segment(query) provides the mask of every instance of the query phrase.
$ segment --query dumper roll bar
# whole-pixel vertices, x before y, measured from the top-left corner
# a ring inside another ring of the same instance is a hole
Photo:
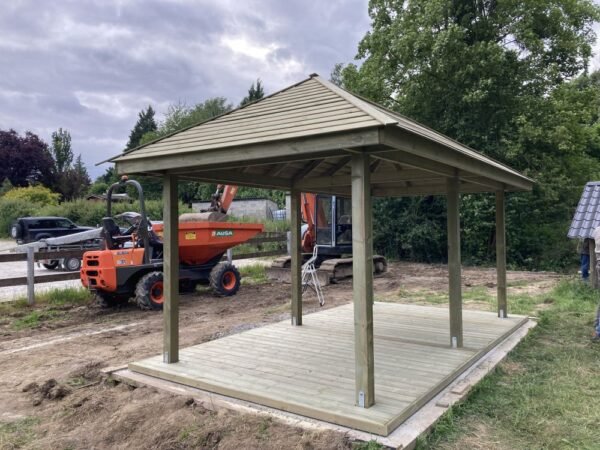
[[[115,183],[110,186],[107,192],[107,217],[112,217],[112,195],[114,190],[128,186],[132,186],[137,190],[140,207],[140,212],[141,218],[138,227],[138,235],[142,240],[144,248],[143,264],[150,264],[150,259],[151,251],[149,243],[149,230],[148,232],[149,223],[146,214],[143,189],[139,182],[129,179],[125,176],[123,176],[120,181]]]

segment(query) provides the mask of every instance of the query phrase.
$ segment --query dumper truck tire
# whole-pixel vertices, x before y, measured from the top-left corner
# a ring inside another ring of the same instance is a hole
[[[209,283],[214,293],[221,296],[232,296],[236,294],[239,289],[241,282],[241,277],[237,268],[232,264],[228,262],[223,262],[216,265],[210,272]]]
[[[95,297],[96,302],[100,308],[105,309],[112,308],[125,301],[123,297],[109,292],[97,291],[96,290]]]
[[[163,273],[156,270],[145,275],[137,282],[135,293],[135,301],[140,308],[144,310],[163,310],[164,296]]]

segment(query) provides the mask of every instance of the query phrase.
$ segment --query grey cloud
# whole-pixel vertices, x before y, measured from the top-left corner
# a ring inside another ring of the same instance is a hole
[[[335,63],[350,61],[355,55],[358,41],[368,29],[367,0],[293,1],[177,0],[98,0],[94,1],[64,0],[45,2],[24,0],[3,5],[0,15],[0,129],[14,128],[20,131],[32,130],[48,141],[52,131],[61,126],[72,133],[75,152],[81,152],[94,177],[103,172],[105,167],[94,168],[92,164],[120,151],[126,142],[139,110],[151,103],[159,112],[159,119],[170,103],[181,101],[191,104],[213,96],[224,96],[236,105],[244,95],[250,83],[259,77],[264,81],[267,92],[273,92],[314,72],[327,76]]]

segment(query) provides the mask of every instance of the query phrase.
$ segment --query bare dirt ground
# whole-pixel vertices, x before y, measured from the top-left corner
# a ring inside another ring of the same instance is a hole
[[[102,377],[99,371],[102,367],[123,365],[130,361],[160,353],[162,346],[162,317],[161,313],[140,311],[132,305],[110,310],[91,305],[68,309],[59,319],[45,322],[33,329],[14,330],[10,318],[0,318],[0,448],[130,448],[135,449],[228,448],[352,448],[345,435],[309,432],[253,416],[210,412],[190,400],[143,387],[135,389]],[[235,297],[223,299],[206,292],[182,296],[180,316],[180,346],[193,345],[258,326],[288,318],[289,302],[289,284],[267,283],[258,285],[244,285]],[[445,267],[419,264],[393,263],[386,274],[375,279],[376,300],[425,303],[425,298],[438,295],[442,306],[447,288],[447,273]],[[464,268],[463,277],[467,308],[491,308],[490,300],[495,294],[495,271],[491,269]],[[554,285],[559,277],[552,273],[509,272],[509,293],[544,293]],[[351,279],[325,288],[326,309],[351,301]],[[320,308],[312,296],[305,300],[304,309],[307,314]]]

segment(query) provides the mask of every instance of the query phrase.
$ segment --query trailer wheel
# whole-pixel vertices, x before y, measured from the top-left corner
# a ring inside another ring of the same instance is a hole
[[[231,296],[236,294],[239,289],[241,281],[241,277],[239,272],[233,264],[226,262],[217,264],[211,271],[210,274],[209,284],[215,294],[222,296]]]
[[[78,257],[68,257],[70,258],[65,258],[63,261],[63,266],[64,270],[73,272],[78,271],[81,269],[81,259]]]
[[[43,266],[44,267],[49,270],[55,270],[59,265],[59,261],[57,260],[51,260],[50,263],[46,263],[42,264]]]
[[[163,273],[158,271],[151,272],[143,276],[137,283],[135,294],[136,294],[135,298],[136,302],[141,309],[148,310],[162,310],[164,301],[163,280]]]

